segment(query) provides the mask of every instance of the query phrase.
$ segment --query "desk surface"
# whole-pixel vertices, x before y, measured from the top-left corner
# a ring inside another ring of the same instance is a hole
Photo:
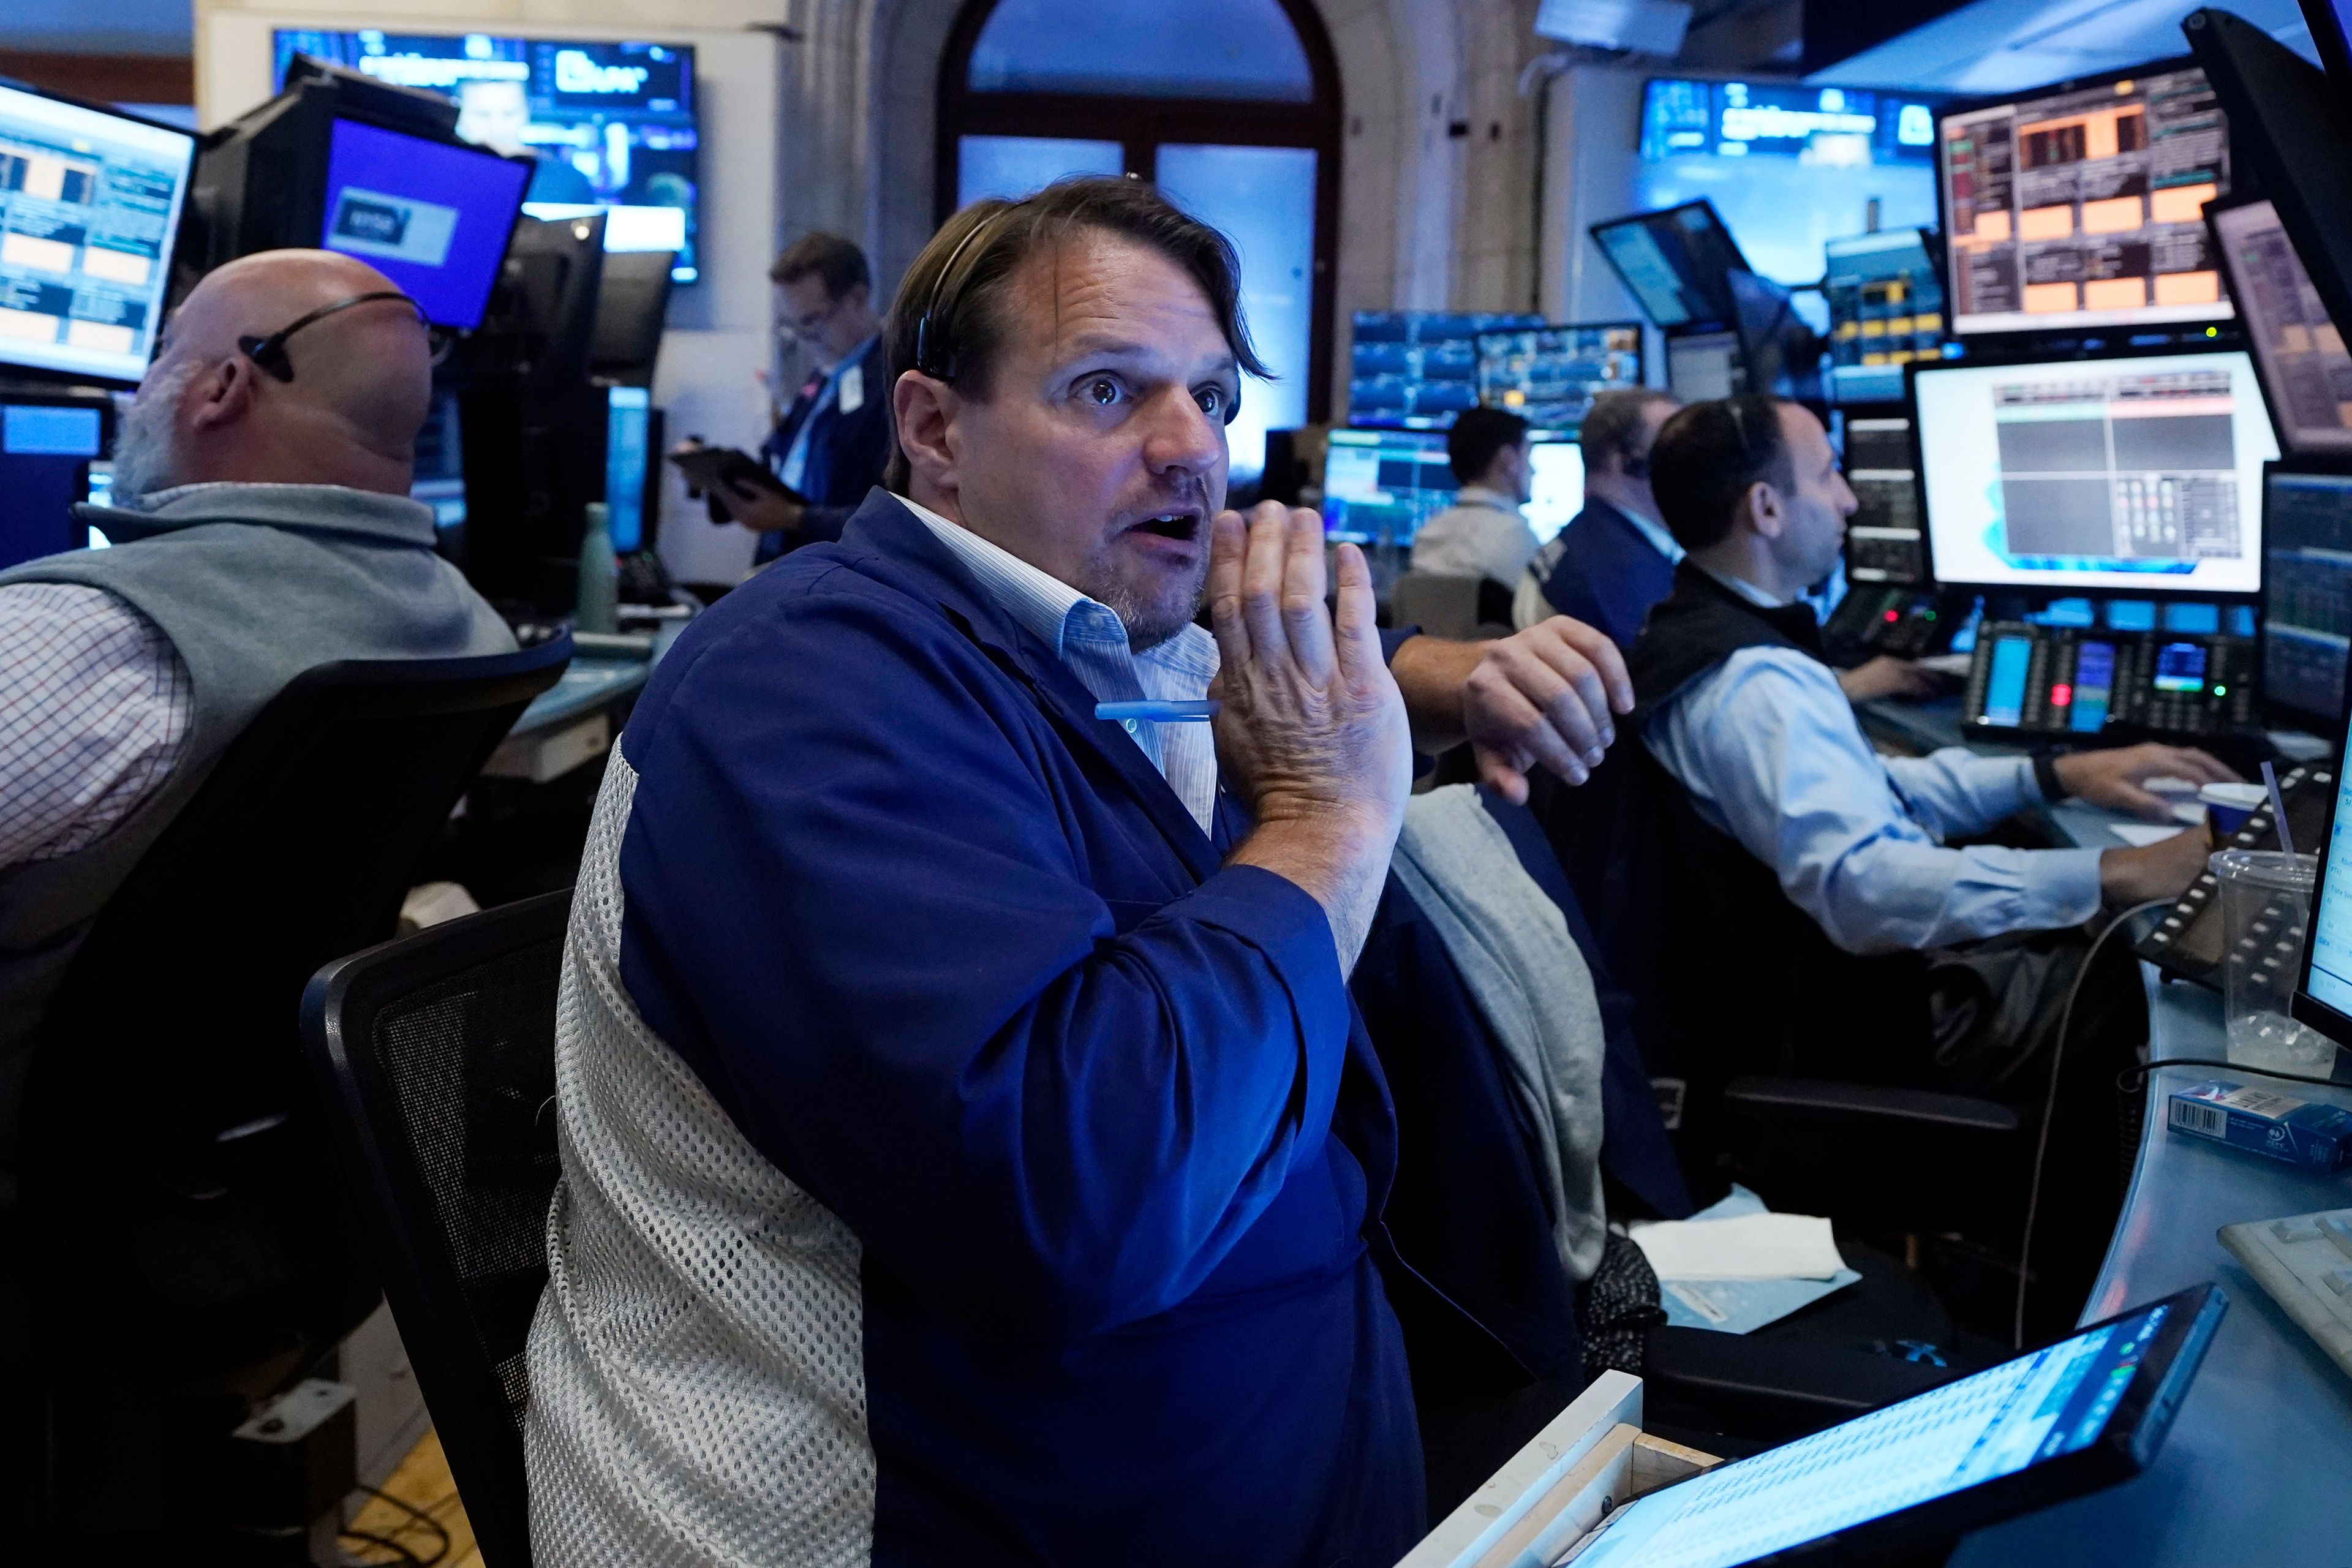
[[[1975,1534],[1949,1560],[1955,1568],[2335,1563],[2349,1558],[2344,1501],[2352,1484],[2352,1379],[2347,1379],[2221,1245],[2215,1232],[2227,1224],[2352,1205],[2352,1173],[2326,1177],[2171,1132],[2155,1110],[2146,1118],[2132,1187],[2083,1321],[2088,1322],[2208,1279],[2221,1283],[2231,1306],[2155,1467],[2135,1481]],[[2151,1049],[2157,1060],[2226,1056],[2220,996],[2189,983],[2160,984],[2145,965],[2150,982]],[[2105,825],[2119,819],[2097,809],[2063,804],[2048,813],[2061,834],[2081,847],[2117,845]],[[2218,1069],[2174,1068],[2150,1075],[2151,1107]],[[2310,1091],[2352,1109],[2352,1088]]]
[[[532,700],[509,733],[520,737],[558,725],[643,688],[653,668],[650,660],[639,658],[613,658],[576,655],[557,682]]]

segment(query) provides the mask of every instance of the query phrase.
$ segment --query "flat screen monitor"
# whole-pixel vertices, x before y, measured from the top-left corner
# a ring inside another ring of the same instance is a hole
[[[1409,548],[1422,523],[1454,502],[1457,488],[1444,435],[1430,432],[1373,429],[1343,429],[1331,431],[1326,451],[1323,512],[1327,536],[1331,542]]]
[[[1653,78],[1645,84],[1639,152],[1645,162],[1695,155],[1791,157],[1850,167],[1855,163],[1927,163],[1933,152],[1933,98],[1769,81],[1710,81],[1689,79]]]
[[[1746,372],[1738,334],[1728,331],[1669,336],[1666,342],[1667,383],[1673,395],[1685,404],[1733,396],[1746,390]]]
[[[1640,386],[1643,379],[1642,325],[1638,321],[1546,327],[1483,334],[1476,339],[1478,395],[1480,403],[1518,414],[1534,426],[1573,429],[1580,426],[1594,396],[1605,391]]]
[[[618,386],[608,388],[604,492],[610,538],[615,554],[629,555],[646,546],[652,410],[649,392],[644,387]]]
[[[2297,721],[2329,732],[2344,715],[2347,659],[2352,658],[2352,474],[2298,472],[2287,465],[2273,465],[2264,475],[2264,539],[2268,557],[2263,616],[2263,695],[2273,707],[2286,710]]]
[[[2284,447],[2295,456],[2352,455],[2352,358],[2271,201],[2256,200],[2214,210],[2210,217],[2236,303]]]
[[[113,410],[105,395],[0,394],[0,571],[27,561],[82,547],[86,542],[68,509],[87,496],[89,468],[104,453]]]
[[[487,152],[424,139],[356,121],[337,119],[331,125],[320,245],[365,259],[418,301],[434,323],[468,331],[478,325],[504,259],[530,166]]]
[[[694,50],[692,46],[629,42],[282,28],[275,30],[275,85],[281,86],[297,52],[398,85],[445,93],[460,104],[456,133],[469,142],[531,161],[526,211],[547,220],[607,211],[606,248],[674,253],[673,279],[688,283],[698,278],[698,150]]]
[[[1942,277],[1928,251],[1926,232],[1906,227],[1832,240],[1826,245],[1824,289],[1831,317],[1831,397],[1838,404],[1900,403],[1905,393],[1905,366],[1915,359],[1941,357],[1946,338]]]
[[[2262,473],[2278,449],[2246,352],[2213,351],[1995,364],[1943,361],[1911,367],[1921,490],[1933,576],[1947,585],[2143,595],[2251,595],[2262,589]]]
[[[1538,315],[1426,311],[1359,311],[1352,318],[1349,423],[1358,426],[1434,430],[1449,428],[1456,414],[1479,403],[1477,338],[1486,332],[1534,329],[1546,325]]]
[[[129,384],[139,381],[152,354],[164,309],[171,263],[193,167],[196,139],[189,132],[33,91],[0,85],[0,365]]]
[[[1529,499],[1522,510],[1538,544],[1548,543],[1580,512],[1584,504],[1584,464],[1580,443],[1563,432],[1539,432],[1531,442],[1532,469]]]
[[[1590,232],[1603,255],[1645,314],[1661,328],[1711,324],[1727,326],[1738,321],[1738,308],[1726,273],[1752,270],[1711,203],[1702,198],[1655,212],[1636,215],[1592,226]]]
[[[2185,59],[2061,85],[2009,100],[1946,108],[1937,117],[1938,200],[1947,247],[1950,327],[1957,336],[2161,326],[2226,320],[2233,313],[2210,250],[2203,204],[2229,191],[2230,153],[2223,116],[2203,71]]]

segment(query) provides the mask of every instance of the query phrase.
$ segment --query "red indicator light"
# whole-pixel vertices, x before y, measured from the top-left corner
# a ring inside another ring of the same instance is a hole
[[[1893,609],[1889,609],[1884,613],[1884,620],[1888,623],[1894,623],[1899,620],[1899,611]]]
[[[2050,700],[2053,706],[2062,708],[2070,706],[2074,689],[2068,684],[2062,683],[2053,687],[2050,695]]]

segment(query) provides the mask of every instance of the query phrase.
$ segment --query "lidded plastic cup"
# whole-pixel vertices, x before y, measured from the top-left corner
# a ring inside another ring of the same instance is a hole
[[[2325,1073],[2333,1064],[2334,1044],[2290,1017],[2289,1001],[2300,976],[2317,863],[2315,855],[2229,848],[2210,856],[2209,865],[2219,884],[2223,922],[2223,984],[2229,1057],[2232,1062],[2291,1072]]]

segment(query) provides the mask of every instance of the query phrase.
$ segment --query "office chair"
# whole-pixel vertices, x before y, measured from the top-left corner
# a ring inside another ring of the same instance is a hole
[[[523,1345],[547,1274],[544,1247],[548,1205],[558,1177],[553,1045],[559,973],[572,894],[565,889],[449,922],[335,963],[315,976],[302,1000],[304,1045],[369,1219],[385,1290],[488,1568],[528,1568],[531,1560],[521,1429],[529,1395]]]
[[[1390,593],[1391,621],[1397,626],[1418,626],[1428,635],[1462,641],[1486,640],[1511,634],[1510,589],[1484,578],[1408,570],[1397,579]]]
[[[255,719],[100,915],[43,1021],[24,1099],[21,1235],[0,1273],[17,1281],[16,1342],[0,1346],[0,1369],[15,1363],[18,1427],[39,1463],[15,1475],[44,1477],[22,1530],[37,1538],[89,1528],[120,1540],[149,1529],[185,1542],[221,1507],[211,1476],[221,1441],[251,1405],[300,1377],[372,1311],[381,1294],[299,1049],[298,1010],[305,980],[326,962],[391,935],[415,868],[485,761],[533,697],[556,682],[572,652],[566,638],[516,653],[467,658],[335,662],[301,674]]]

